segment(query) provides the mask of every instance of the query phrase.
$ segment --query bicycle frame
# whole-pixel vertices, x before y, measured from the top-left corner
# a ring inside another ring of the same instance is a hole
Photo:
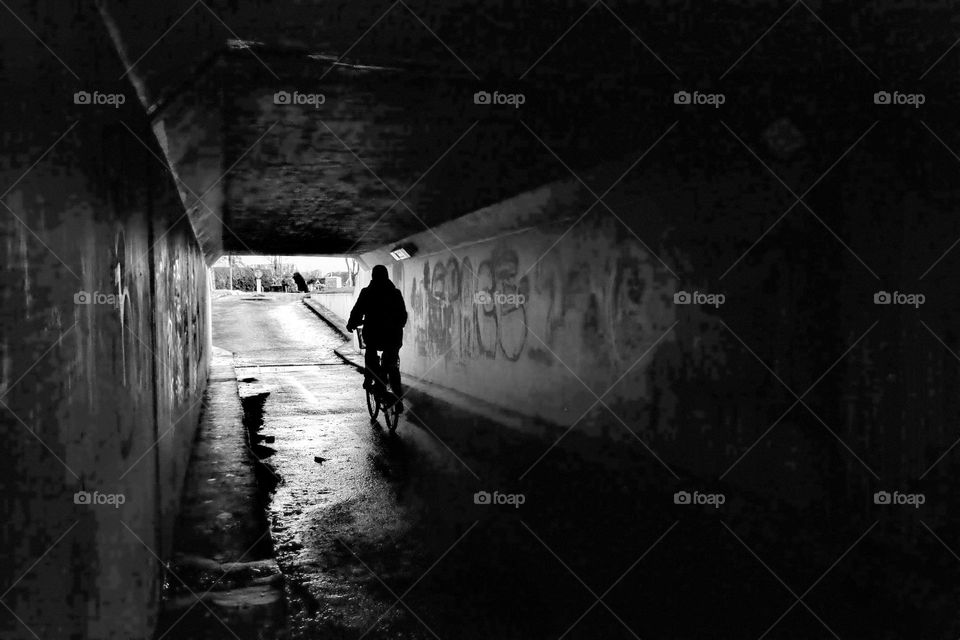
[[[365,341],[364,341],[362,333],[362,324],[355,329],[356,337],[357,347],[359,351],[364,351],[366,347]]]
[[[395,432],[399,421],[399,414],[392,402],[388,402],[388,399],[392,397],[392,393],[386,388],[381,388],[382,384],[376,384],[377,392],[367,389],[367,405],[372,422],[382,413],[391,434]],[[367,348],[362,336],[361,325],[356,327],[357,339],[357,346],[360,351],[364,351]],[[382,373],[383,370],[383,363],[381,354],[377,354],[377,358]]]

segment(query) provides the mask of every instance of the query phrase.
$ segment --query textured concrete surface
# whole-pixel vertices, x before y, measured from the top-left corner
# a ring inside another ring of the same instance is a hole
[[[905,109],[877,108],[870,99],[877,90],[928,91],[923,117],[948,122],[958,84],[956,56],[948,55],[959,19],[948,2],[776,3],[745,0],[696,6],[688,0],[536,3],[532,2],[311,2],[200,5],[181,0],[141,7],[113,0],[101,4],[143,106],[151,110],[172,166],[195,193],[182,194],[210,260],[225,249],[274,253],[348,253],[370,250],[538,186],[610,161],[634,161],[674,124],[677,141],[665,166],[676,169],[677,183],[652,175],[651,197],[681,195],[681,206],[663,207],[682,227],[696,227],[701,199],[686,191],[732,162],[750,161],[731,131],[780,174],[824,170],[875,119],[897,125]],[[676,91],[724,94],[722,109],[674,104]],[[475,93],[523,94],[523,106],[474,104]],[[761,192],[772,186],[760,166],[737,186],[740,193]],[[275,104],[275,93],[324,97],[322,104]],[[905,128],[901,144],[929,135],[922,128]],[[728,220],[713,232],[737,231],[740,225]],[[869,171],[882,169],[883,158],[870,158]],[[738,201],[732,211],[750,206]]]

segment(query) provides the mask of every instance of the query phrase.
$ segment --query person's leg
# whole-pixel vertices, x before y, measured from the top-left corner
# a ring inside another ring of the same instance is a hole
[[[380,379],[379,364],[379,358],[377,354],[377,350],[367,347],[364,353],[364,362],[365,370],[364,389],[371,388],[375,381]]]
[[[383,361],[383,365],[385,373],[389,380],[391,390],[398,399],[402,394],[399,366],[399,350],[398,348],[384,350]]]

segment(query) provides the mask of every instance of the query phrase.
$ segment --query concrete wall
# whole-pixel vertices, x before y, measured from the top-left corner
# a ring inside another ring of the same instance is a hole
[[[590,218],[574,233],[560,239],[563,230],[558,224],[491,239],[460,249],[402,263],[396,268],[409,307],[410,323],[405,334],[404,358],[411,372],[497,404],[562,424],[570,424],[593,404],[595,397],[614,384],[619,376],[657,342],[676,343],[676,334],[664,335],[677,318],[671,297],[677,283],[638,243],[627,243],[615,260],[608,254],[618,235],[614,219]],[[646,373],[652,359],[640,363],[629,382],[613,389],[608,403],[632,406],[651,394]]]
[[[349,315],[355,302],[356,296],[359,292],[359,288],[354,291],[349,292],[327,293],[312,293],[310,297],[334,313],[345,322],[349,319]]]
[[[4,148],[0,164],[0,369],[0,430],[5,452],[0,484],[0,547],[4,608],[0,608],[0,635],[4,638],[151,638],[170,538],[207,376],[209,320],[206,270],[199,246],[146,119],[126,80],[93,6],[19,3],[12,7],[53,50],[74,53],[59,61],[31,32],[9,19],[3,26]],[[123,106],[74,104],[74,91],[126,96]],[[78,491],[98,492],[98,498],[123,504],[76,504]]]

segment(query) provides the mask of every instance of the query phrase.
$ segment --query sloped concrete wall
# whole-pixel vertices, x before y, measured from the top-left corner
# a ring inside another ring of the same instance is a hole
[[[436,229],[437,239],[429,231],[410,239],[416,246],[439,249],[398,263],[388,257],[386,250],[363,255],[364,265],[388,264],[395,284],[402,290],[410,314],[400,361],[405,372],[515,411],[562,425],[571,425],[595,404],[596,397],[614,386],[604,401],[627,409],[639,407],[652,394],[649,373],[653,357],[637,362],[645,352],[677,341],[677,335],[669,330],[677,319],[672,297],[679,285],[674,277],[611,216],[589,215],[578,221],[568,218],[580,201],[569,184],[555,184],[517,197]],[[602,429],[603,422],[587,416],[580,427]],[[363,272],[362,283],[368,283],[369,271]],[[607,435],[617,437],[627,434],[611,431]]]
[[[171,547],[173,530],[200,413],[203,391],[206,386],[211,327],[208,312],[210,306],[207,269],[192,229],[183,220],[155,246],[153,252],[155,283],[153,318],[157,331],[155,355],[157,375],[158,474],[161,496],[160,511],[161,537],[163,557],[167,557]],[[157,238],[171,221],[168,216],[161,216],[153,220],[153,237]],[[170,212],[176,212],[178,201],[171,198],[165,203]]]
[[[678,340],[669,330],[677,318],[672,296],[678,283],[637,243],[626,243],[616,250],[616,220],[591,218],[561,240],[562,228],[558,225],[487,240],[472,246],[397,265],[410,314],[403,355],[413,373],[471,393],[491,402],[561,424],[571,424],[594,404],[596,394],[605,393],[647,350]],[[624,384],[615,386],[608,403],[631,406],[650,396],[650,359],[637,364]]]
[[[359,289],[352,292],[328,293],[315,293],[311,294],[312,299],[331,311],[346,323],[355,302]]]
[[[0,499],[0,569],[4,608],[0,608],[0,638],[151,638],[163,575],[161,559],[165,558],[207,376],[208,297],[203,257],[147,121],[132,93],[93,6],[18,3],[11,7],[39,36],[8,19],[3,26],[4,148],[0,163],[0,432],[4,445]],[[75,102],[76,91],[112,96],[113,103]],[[46,47],[76,54],[59,60]]]

